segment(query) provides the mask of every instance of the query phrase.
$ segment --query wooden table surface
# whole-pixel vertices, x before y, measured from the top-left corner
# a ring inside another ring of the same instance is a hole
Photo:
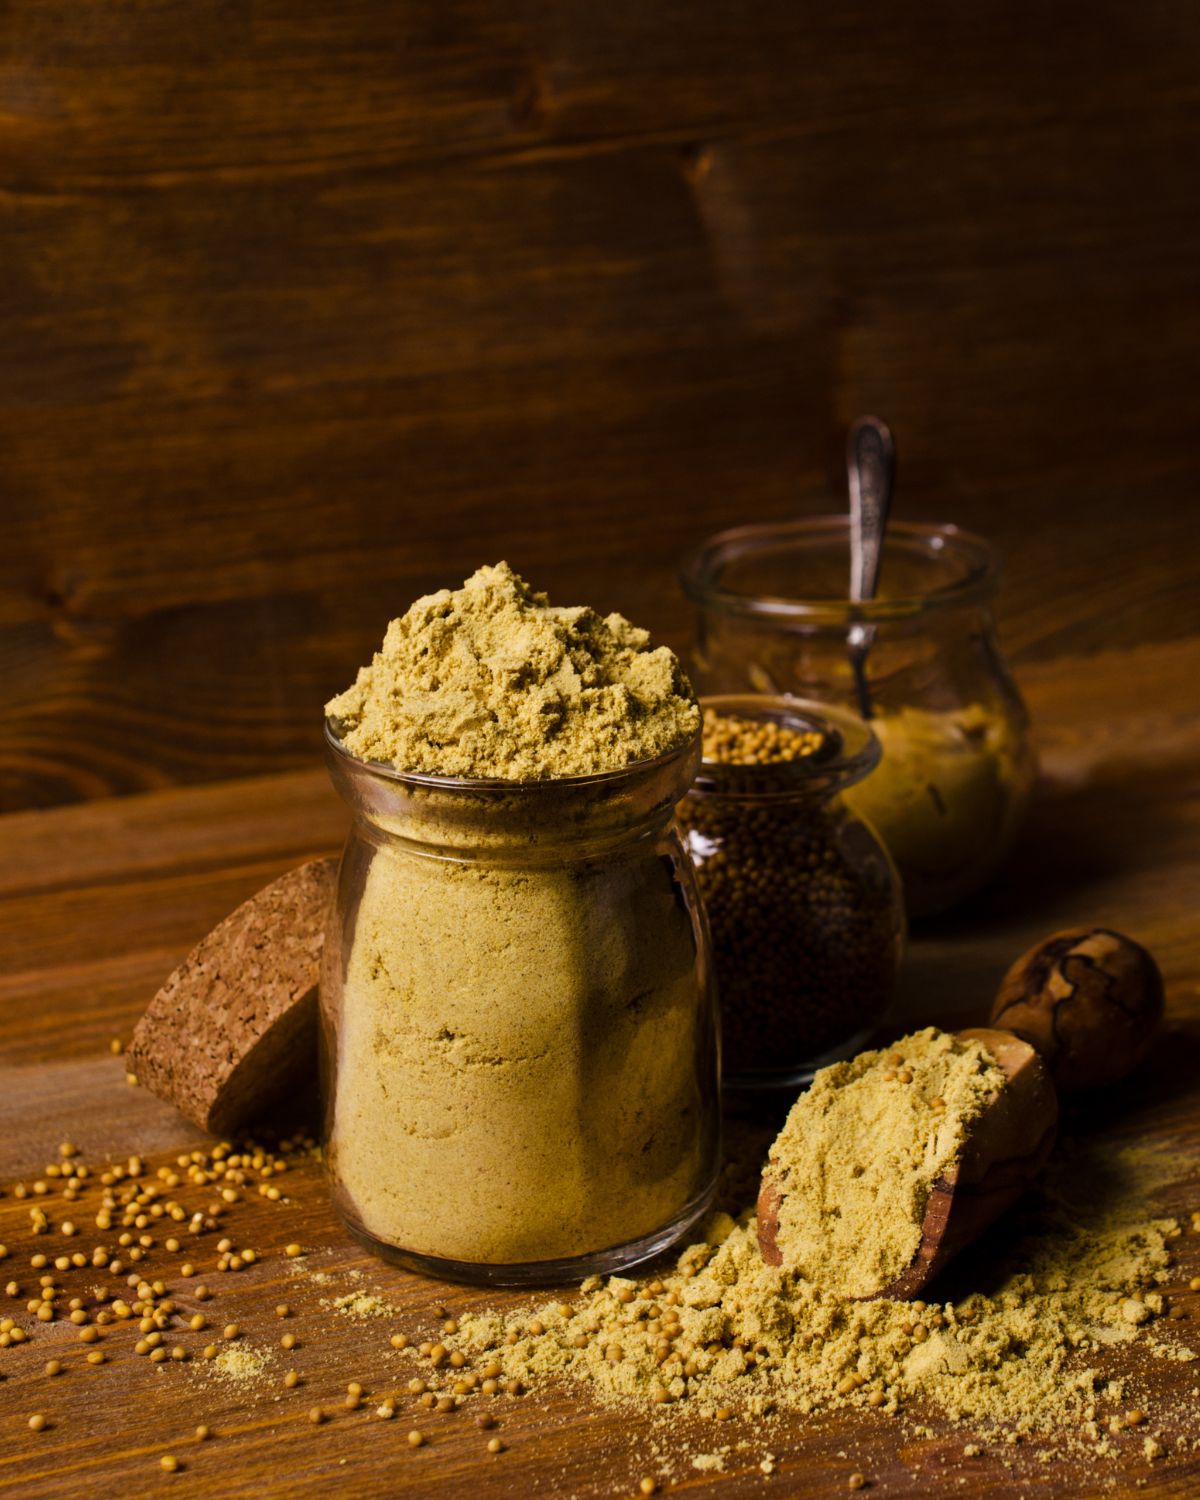
[[[260,1260],[237,1275],[215,1275],[215,1235],[201,1236],[195,1261],[216,1290],[212,1321],[237,1320],[247,1344],[274,1351],[263,1384],[245,1388],[206,1377],[203,1360],[156,1365],[134,1355],[130,1327],[105,1329],[106,1364],[92,1367],[68,1322],[38,1323],[12,1298],[11,1310],[32,1330],[30,1345],[0,1349],[0,1492],[30,1496],[181,1494],[624,1495],[662,1462],[648,1451],[653,1438],[671,1459],[672,1440],[646,1422],[594,1408],[580,1389],[545,1389],[497,1402],[506,1451],[493,1457],[469,1414],[428,1415],[402,1394],[395,1422],[343,1410],[318,1427],[307,1419],[314,1403],[333,1409],[352,1379],[376,1396],[398,1391],[412,1371],[387,1343],[395,1329],[424,1338],[441,1303],[451,1310],[505,1300],[434,1284],[370,1261],[333,1222],[315,1162],[291,1172],[286,1204],[254,1198],[235,1207],[241,1243],[256,1246]],[[12,1182],[37,1178],[68,1136],[93,1167],[140,1152],[151,1172],[203,1138],[142,1089],[128,1086],[109,1039],[127,1034],[156,985],[196,939],[243,897],[292,864],[339,846],[346,818],[317,770],[25,813],[0,818],[0,1238],[8,1248],[5,1273],[32,1286],[31,1253],[64,1245],[56,1233],[35,1241]],[[1173,1213],[1200,1206],[1200,794],[1200,639],[1189,638],[1034,664],[1022,676],[1042,746],[1043,784],[1025,839],[1002,881],[968,910],[913,941],[903,1019],[977,1018],[1004,967],[1030,940],[1074,920],[1112,924],[1144,940],[1158,955],[1168,983],[1169,1034],[1105,1119],[1086,1122],[1118,1139],[1154,1138],[1175,1152],[1179,1179],[1163,1199]],[[817,1419],[791,1418],[770,1433],[777,1473],[761,1474],[763,1443],[745,1421],[721,1429],[731,1448],[724,1473],[697,1473],[681,1449],[668,1490],[745,1495],[841,1494],[852,1470],[868,1475],[871,1495],[1080,1495],[1129,1490],[1184,1496],[1200,1493],[1200,1454],[1146,1463],[1133,1433],[1116,1460],[1085,1471],[1039,1459],[1035,1443],[1012,1448],[1009,1468],[990,1456],[963,1460],[964,1436],[931,1418],[932,1438],[875,1414],[845,1412]],[[1196,1367],[1125,1354],[1152,1410],[1174,1411],[1162,1428],[1169,1437],[1188,1432]],[[354,1290],[377,1295],[403,1311],[397,1318],[354,1319],[321,1304]],[[179,1261],[156,1245],[138,1269],[161,1274],[190,1311],[189,1285],[172,1274]],[[1200,1272],[1200,1235],[1179,1240],[1177,1285]],[[1200,1297],[1181,1295],[1188,1318],[1172,1326],[1200,1349]],[[293,1275],[281,1248],[293,1239],[307,1247],[303,1274]],[[413,1451],[405,1439],[418,1414],[429,1443]],[[277,1346],[284,1326],[299,1334],[300,1347],[286,1356]],[[97,1237],[83,1199],[79,1205],[84,1249]],[[54,1382],[42,1372],[52,1354],[68,1367]],[[202,1446],[189,1436],[200,1421],[217,1435]],[[289,1365],[305,1378],[294,1392],[281,1383]],[[282,1297],[295,1309],[286,1326],[273,1313]],[[83,1288],[100,1278],[92,1270],[67,1273]],[[180,1457],[179,1473],[161,1472],[162,1453]],[[31,1412],[49,1417],[45,1432],[28,1431]],[[184,1331],[189,1349],[211,1336]]]

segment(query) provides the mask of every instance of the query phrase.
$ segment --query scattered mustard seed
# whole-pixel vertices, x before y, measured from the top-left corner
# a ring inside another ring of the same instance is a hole
[[[487,1444],[487,1451],[493,1454],[497,1454],[504,1451],[504,1442],[498,1437],[492,1437]]]
[[[163,1470],[169,1473],[177,1472],[180,1466],[179,1461],[174,1455],[163,1455],[160,1459],[160,1465]]]
[[[412,1447],[419,1447],[423,1445],[425,1441],[424,1434],[420,1431],[414,1429],[408,1433],[407,1442]]]
[[[47,1424],[47,1418],[42,1414],[38,1413],[29,1418],[28,1423],[30,1430],[37,1432],[44,1430]]]

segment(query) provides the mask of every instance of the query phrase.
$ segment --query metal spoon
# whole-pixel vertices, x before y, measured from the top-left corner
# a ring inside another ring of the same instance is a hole
[[[894,444],[888,427],[876,417],[862,416],[854,422],[847,436],[847,463],[849,498],[851,572],[849,597],[852,602],[867,602],[875,596],[894,476],[895,460]],[[860,713],[864,719],[871,719],[874,713],[866,677],[866,660],[875,636],[874,626],[858,621],[849,628],[847,643]]]

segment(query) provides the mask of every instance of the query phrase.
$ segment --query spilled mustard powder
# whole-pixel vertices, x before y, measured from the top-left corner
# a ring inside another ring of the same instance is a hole
[[[554,607],[504,563],[480,568],[458,591],[442,590],[421,598],[389,625],[381,649],[351,687],[325,705],[347,749],[363,759],[386,762],[404,771],[467,778],[492,778],[520,781],[591,774],[658,757],[689,741],[700,726],[700,709],[675,655],[665,647],[652,648],[648,633],[615,613],[602,617],[589,607]]]
[[[769,1154],[770,1169],[782,1192],[777,1242],[784,1264],[834,1295],[869,1298],[891,1283],[909,1266],[921,1242],[923,1218],[933,1185],[960,1157],[971,1125],[995,1099],[1005,1084],[1005,1074],[982,1043],[928,1028],[879,1051],[869,1051],[821,1070],[793,1107]]]
[[[1097,1140],[1066,1143],[1023,1207],[931,1289],[938,1301],[850,1300],[791,1270],[766,1266],[757,1248],[753,1213],[712,1215],[703,1238],[687,1247],[671,1266],[638,1278],[589,1278],[571,1303],[554,1301],[519,1311],[459,1315],[459,1332],[445,1341],[485,1358],[535,1390],[546,1382],[576,1381],[603,1405],[657,1415],[676,1432],[683,1417],[755,1419],[754,1431],[767,1432],[774,1413],[852,1408],[883,1421],[904,1418],[908,1431],[931,1436],[925,1421],[936,1414],[988,1442],[1053,1433],[1056,1456],[1073,1453],[1106,1458],[1116,1451],[1110,1436],[1143,1388],[1138,1375],[1116,1375],[1108,1349],[1138,1341],[1154,1356],[1190,1361],[1194,1352],[1149,1330],[1178,1332],[1157,1289],[1171,1278],[1168,1241],[1179,1232],[1175,1221],[1152,1216],[1145,1154]],[[1145,1323],[1130,1323],[1124,1309],[1132,1299],[1147,1308]]]

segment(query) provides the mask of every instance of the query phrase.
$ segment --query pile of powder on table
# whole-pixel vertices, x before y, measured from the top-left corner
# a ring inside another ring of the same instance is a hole
[[[402,771],[457,777],[525,781],[593,774],[656,758],[686,743],[700,727],[700,710],[678,660],[667,647],[649,648],[649,634],[615,613],[603,618],[589,607],[554,607],[504,563],[481,568],[456,591],[442,590],[422,598],[389,626],[381,649],[351,687],[325,705],[346,749],[362,759],[392,763]]]

